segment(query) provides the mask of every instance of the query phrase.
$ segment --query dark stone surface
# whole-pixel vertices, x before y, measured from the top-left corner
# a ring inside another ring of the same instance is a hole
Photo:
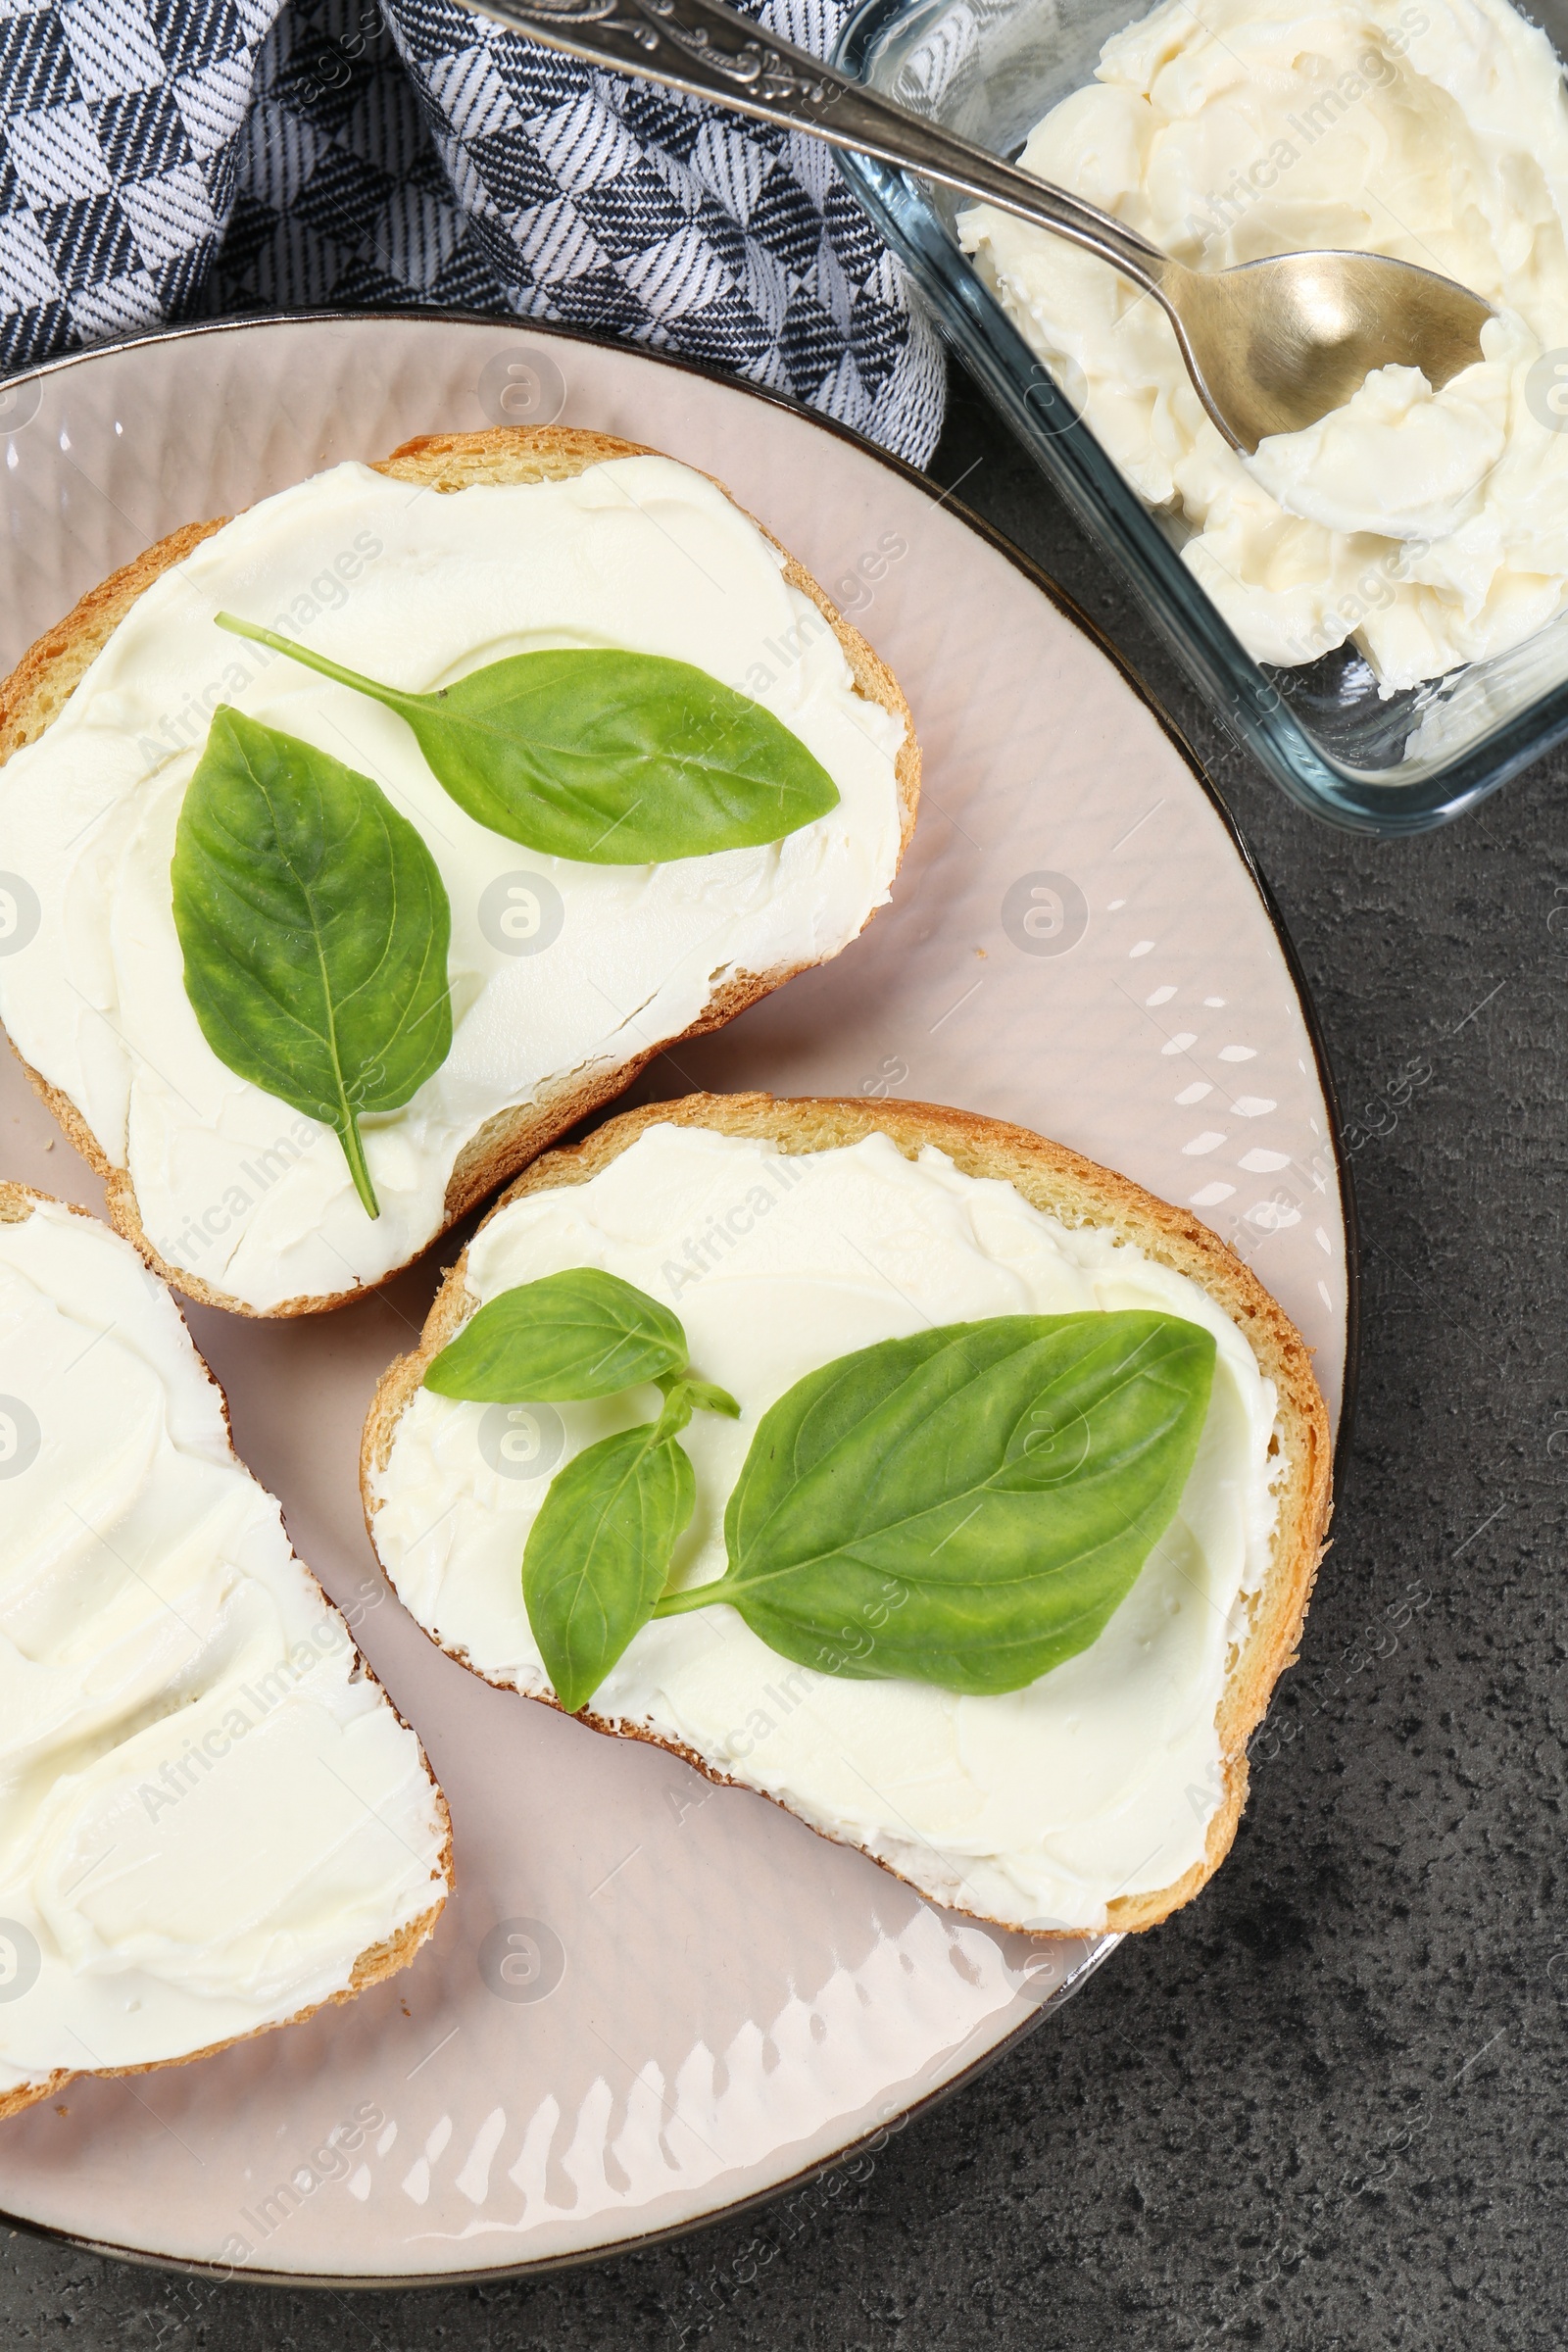
[[[1200,1903],[1117,1953],[1071,2006],[989,2074],[892,2141],[860,2181],[830,2184],[662,2250],[508,2287],[362,2296],[208,2287],[16,2236],[0,2240],[0,2344],[237,2352],[420,2352],[429,2347],[847,2352],[985,2345],[989,2352],[1162,2352],[1238,2343],[1347,2352],[1555,2346],[1564,2339],[1564,2056],[1568,2046],[1568,1928],[1558,1911],[1566,1745],[1560,1686],[1568,1611],[1558,1594],[1568,1459],[1563,1203],[1565,1063],[1556,1048],[1568,991],[1568,853],[1565,760],[1549,760],[1456,828],[1393,847],[1339,836],[1296,811],[1218,732],[1025,460],[961,383],[934,472],[1042,563],[1117,644],[1203,757],[1273,885],[1314,991],[1347,1115],[1361,1122],[1353,1164],[1363,1228],[1364,1325],[1358,1423],[1300,1665],[1282,1688],[1235,1855]]]

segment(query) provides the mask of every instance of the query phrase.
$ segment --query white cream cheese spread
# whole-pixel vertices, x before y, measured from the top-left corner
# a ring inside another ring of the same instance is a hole
[[[160,2064],[281,2021],[348,1986],[356,1960],[434,1908],[444,1896],[445,1813],[414,1736],[364,1670],[344,1623],[291,1551],[277,1505],[231,1455],[221,1400],[167,1293],[120,1237],[55,1203],[38,1203],[23,1222],[0,1222],[0,2095],[58,2073]]]
[[[1053,367],[1100,440],[1145,499],[1192,525],[1183,558],[1250,651],[1267,663],[1304,664],[1353,637],[1387,692],[1508,651],[1555,617],[1568,600],[1568,102],[1551,43],[1502,0],[1215,0],[1200,11],[1168,0],[1106,43],[1093,82],[1058,103],[1029,137],[1023,167],[1081,194],[1191,266],[1212,270],[1288,251],[1332,247],[1384,254],[1449,275],[1498,308],[1483,334],[1484,357],[1435,394],[1415,369],[1387,368],[1310,430],[1265,441],[1250,461],[1232,451],[1199,406],[1162,311],[1102,263],[987,207],[965,213],[959,231],[1029,344]]]
[[[262,502],[207,540],[136,601],[46,733],[0,770],[0,867],[23,881],[32,936],[0,960],[0,1016],[23,1056],[79,1109],[114,1166],[129,1169],[143,1225],[163,1258],[257,1310],[372,1283],[416,1253],[442,1227],[447,1187],[463,1148],[493,1118],[574,1076],[619,1068],[686,1030],[726,981],[830,957],[886,899],[899,857],[898,719],[858,694],[837,637],[757,527],[703,475],[655,456],[602,463],[567,481],[433,491],[350,463]],[[375,779],[423,835],[451,899],[454,1040],[449,1058],[403,1108],[361,1121],[379,1220],[360,1205],[336,1135],[226,1069],[207,1045],[185,994],[169,877],[180,803],[220,701],[311,743]],[[510,654],[567,645],[622,647],[691,662],[764,704],[824,764],[842,796],[829,815],[770,846],[640,867],[592,866],[538,856],[472,820],[435,782],[406,723],[365,697],[214,626],[219,609],[273,628],[351,668],[406,689],[431,690]]]
[[[1267,1569],[1277,1510],[1269,1449],[1278,1400],[1241,1333],[1199,1285],[1098,1230],[1064,1228],[1000,1181],[966,1177],[935,1149],[907,1161],[887,1137],[793,1157],[760,1141],[656,1124],[587,1183],[522,1198],[492,1217],[469,1248],[466,1284],[478,1301],[566,1266],[600,1267],[632,1282],[682,1317],[695,1369],[741,1401],[738,1423],[701,1412],[682,1436],[697,1474],[698,1511],[675,1552],[673,1580],[684,1588],[723,1572],[723,1510],[762,1412],[808,1371],[846,1352],[945,1322],[1004,1314],[1156,1308],[1203,1325],[1219,1348],[1209,1417],[1177,1516],[1098,1641],[1030,1687],[1004,1696],[966,1696],[906,1681],[856,1681],[806,1670],[773,1652],[725,1605],[655,1621],[640,1632],[591,1702],[594,1712],[676,1742],[832,1836],[869,1850],[933,1898],[1013,1925],[1097,1927],[1113,1898],[1164,1887],[1200,1859],[1222,1788],[1216,1715],[1228,1663]],[[523,1408],[452,1401],[421,1388],[402,1414],[386,1465],[370,1482],[375,1544],[401,1599],[433,1637],[490,1680],[535,1694],[550,1690],[523,1605],[519,1568],[526,1536],[559,1461],[612,1430],[654,1417],[661,1400],[652,1388],[607,1403]]]

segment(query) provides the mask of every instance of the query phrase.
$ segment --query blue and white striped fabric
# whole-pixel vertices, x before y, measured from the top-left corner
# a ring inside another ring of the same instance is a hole
[[[568,323],[700,360],[802,400],[918,463],[930,455],[942,423],[943,365],[934,334],[821,145],[575,64],[444,0],[0,0],[0,373],[72,347],[187,318],[272,309],[445,304]],[[749,12],[819,55],[832,44],[846,0],[751,0]]]

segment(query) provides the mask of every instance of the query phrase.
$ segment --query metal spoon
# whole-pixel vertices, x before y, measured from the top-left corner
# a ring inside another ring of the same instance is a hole
[[[466,0],[476,11],[578,59],[649,79],[945,183],[1073,241],[1111,265],[1157,301],[1170,318],[1195,388],[1216,426],[1234,447],[1250,455],[1264,436],[1301,429],[1348,400],[1371,370],[1391,363],[1417,367],[1435,389],[1481,357],[1480,330],[1494,310],[1480,298],[1441,275],[1390,258],[1324,250],[1265,259],[1215,272],[1194,271],[1072,193],[1038,180],[765,31],[715,0]]]

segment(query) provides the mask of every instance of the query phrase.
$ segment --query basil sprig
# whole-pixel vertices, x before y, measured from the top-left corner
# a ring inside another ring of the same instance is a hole
[[[372,1219],[379,1214],[359,1127],[361,1116],[404,1105],[447,1057],[453,1037],[447,965],[451,909],[438,869],[420,835],[371,780],[308,744],[220,705],[181,807],[172,869],[173,915],[182,953],[186,993],[208,1045],[230,1071],[337,1131],[360,1199]]]
[[[1206,1329],[1165,1313],[1137,1311],[1004,1317],[948,1326],[857,1351],[805,1376],[761,1417],[725,1513],[725,1575],[674,1593],[663,1591],[675,1543],[696,1505],[690,1462],[676,1441],[695,1405],[738,1415],[735,1400],[691,1376],[679,1319],[618,1277],[578,1268],[501,1295],[431,1364],[425,1383],[442,1394],[512,1402],[609,1396],[621,1375],[658,1381],[667,1400],[659,1421],[602,1441],[575,1456],[554,1480],[523,1550],[523,1594],[542,1658],[563,1706],[578,1710],[648,1620],[727,1603],[779,1654],[825,1674],[925,1682],[962,1693],[997,1694],[1022,1688],[1092,1644],[1128,1592],[1174,1514],[1192,1469],[1208,1408],[1217,1348]]]
[[[725,1512],[727,1570],[721,1579],[663,1598],[658,1616],[728,1602],[770,1648],[817,1671],[868,1679],[902,1677],[971,1694],[1017,1690],[1088,1646],[1102,1632],[1174,1514],[1196,1455],[1211,1390],[1216,1343],[1202,1327],[1158,1312],[1006,1317],[949,1326],[856,1352],[805,1377],[763,1415]]]
[[[554,1479],[526,1541],[521,1571],[525,1607],[557,1698],[569,1713],[584,1706],[648,1618],[664,1588],[674,1545],[696,1506],[695,1474],[678,1437],[698,1408],[738,1417],[740,1407],[726,1392],[689,1372],[686,1336],[677,1317],[633,1286],[604,1271],[580,1267],[515,1287],[487,1301],[428,1366],[423,1384],[439,1395],[480,1401],[556,1402],[604,1398],[645,1383],[658,1384],[665,1398],[658,1420],[603,1439],[575,1455]]]
[[[617,649],[564,648],[508,657],[431,694],[401,691],[354,672],[271,630],[220,612],[218,625],[262,644],[384,705],[407,720],[435,778],[458,805],[483,825],[543,855],[601,864],[629,865],[685,858],[774,842],[829,812],[840,798],[832,779],[802,742],[763,707],[690,663]]]

